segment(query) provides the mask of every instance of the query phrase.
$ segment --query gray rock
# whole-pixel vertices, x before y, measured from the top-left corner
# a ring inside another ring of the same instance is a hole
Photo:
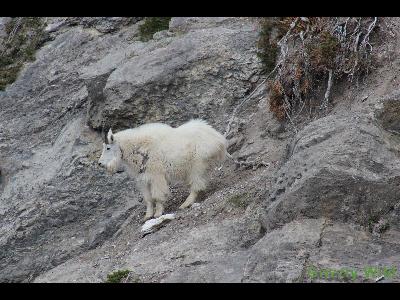
[[[207,28],[215,27],[219,26],[224,23],[237,23],[237,19],[226,17],[176,17],[171,19],[169,27],[170,31],[183,32],[187,32],[190,30],[202,29]]]
[[[94,28],[102,33],[110,33],[116,31],[122,27],[131,24],[135,23],[143,19],[143,17],[89,17],[79,18],[75,17],[69,19],[69,23],[76,23],[86,28]]]
[[[100,135],[85,125],[88,94],[85,84],[77,75],[82,67],[103,56],[113,47],[121,47],[127,41],[117,35],[109,35],[97,39],[95,34],[73,27],[59,34],[40,49],[36,56],[36,61],[28,64],[21,72],[18,80],[7,88],[6,92],[0,95],[1,109],[0,135],[3,144],[0,156],[0,164],[2,172],[0,203],[0,264],[1,268],[0,281],[29,281],[42,271],[53,267],[75,255],[100,244],[118,230],[118,226],[130,215],[135,215],[132,209],[141,206],[132,181],[124,174],[119,174],[114,178],[109,177],[96,165],[102,141]]]
[[[131,47],[109,55],[94,65],[89,66],[82,74],[83,78],[88,78],[88,85],[96,88],[89,88],[89,96],[91,100],[89,110],[89,124],[94,128],[100,129],[104,124],[119,129],[132,127],[147,122],[167,122],[177,125],[191,118],[206,118],[219,129],[223,128],[217,124],[225,123],[224,115],[230,111],[233,104],[249,92],[251,85],[249,79],[260,72],[259,61],[255,54],[255,42],[257,35],[251,23],[245,23],[242,27],[233,29],[231,25],[215,27],[205,31],[196,31],[174,37],[169,37],[161,41],[152,41],[144,46],[140,41]],[[227,73],[232,77],[227,80],[223,78]],[[114,61],[113,70],[111,66],[110,61]],[[190,110],[184,109],[190,105]],[[103,103],[106,98],[108,103]],[[246,67],[237,67],[242,65]]]
[[[250,251],[249,258],[245,268],[243,282],[373,282],[382,274],[386,273],[387,282],[399,282],[400,277],[396,270],[400,261],[398,237],[399,231],[389,231],[380,239],[375,238],[361,227],[350,223],[334,222],[329,219],[303,219],[299,219],[286,224],[282,227],[267,234],[254,245]]]
[[[265,203],[267,216],[265,220],[265,226],[271,229],[301,217],[315,218],[326,217],[336,221],[351,222],[365,226],[382,218],[387,218],[393,210],[398,201],[397,196],[400,184],[400,156],[390,148],[390,140],[396,139],[390,133],[381,128],[375,119],[369,116],[357,115],[350,113],[344,113],[340,116],[329,116],[313,122],[307,126],[296,135],[291,146],[291,153],[289,159],[281,168],[275,178],[275,182],[269,200]],[[399,222],[394,219],[392,225],[398,228]]]
[[[244,270],[243,282],[292,282],[301,281],[304,271],[305,265],[310,255],[315,249],[320,239],[320,234],[324,223],[324,219],[300,219],[287,224],[282,228],[273,231],[267,234],[261,239],[251,248],[248,260]]]

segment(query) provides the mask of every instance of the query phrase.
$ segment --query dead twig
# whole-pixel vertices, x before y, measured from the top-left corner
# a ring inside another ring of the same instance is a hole
[[[333,70],[331,69],[329,69],[328,72],[329,73],[327,87],[324,97],[324,99],[322,105],[321,104],[322,109],[326,109],[328,106],[330,93],[332,85],[333,79]]]
[[[234,162],[239,168],[243,167],[247,168],[252,167],[253,170],[255,170],[261,167],[268,167],[270,164],[263,161],[257,162],[256,160],[250,161],[242,161],[234,160]]]
[[[370,48],[370,51],[372,51],[372,46],[369,42],[369,38],[370,34],[375,27],[376,26],[377,18],[378,17],[374,17],[374,19],[369,26],[368,29],[367,33],[366,33],[362,42],[363,47],[367,48],[367,44]]]
[[[256,160],[252,161],[239,161],[232,156],[232,155],[228,153],[227,155],[235,164],[237,168],[246,167],[246,168],[250,167],[254,170],[258,169],[258,168],[263,166],[266,167],[270,164],[263,161],[261,161],[257,162]]]

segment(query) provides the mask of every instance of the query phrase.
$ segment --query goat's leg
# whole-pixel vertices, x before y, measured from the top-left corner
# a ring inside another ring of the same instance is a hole
[[[163,202],[159,201],[156,201],[156,205],[154,217],[157,218],[161,216],[163,214],[164,210],[164,206]]]
[[[166,200],[169,190],[168,184],[164,176],[157,176],[153,178],[151,186],[151,190],[152,198],[154,199],[156,206],[154,217],[155,218],[159,217],[163,214],[164,210],[164,204]]]
[[[195,201],[197,197],[198,193],[197,191],[192,190],[187,198],[183,204],[182,202],[182,205],[178,208],[182,209],[186,208],[192,205]]]
[[[189,207],[194,203],[198,195],[198,193],[206,188],[207,184],[206,175],[205,177],[206,171],[206,163],[204,162],[198,161],[193,167],[189,178],[189,182],[191,187],[190,193],[185,202],[178,208],[183,209]]]
[[[154,204],[151,196],[149,184],[146,184],[142,191],[144,199],[144,201],[146,204],[146,213],[144,219],[143,217],[143,221],[147,221],[147,220],[152,218],[154,213],[154,207],[153,209]]]
[[[146,221],[152,218],[154,214],[154,205],[152,200],[148,201],[146,201],[146,213],[144,218],[142,219],[145,221]]]

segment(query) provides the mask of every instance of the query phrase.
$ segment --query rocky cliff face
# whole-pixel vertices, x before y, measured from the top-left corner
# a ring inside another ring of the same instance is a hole
[[[400,261],[400,203],[398,197],[400,189],[400,103],[397,88],[399,57],[396,37],[382,51],[381,65],[358,85],[346,83],[336,86],[332,96],[332,109],[329,114],[290,129],[278,122],[269,110],[266,86],[258,84],[265,78],[255,50],[259,32],[256,20],[245,18],[171,18],[169,30],[157,32],[151,41],[141,42],[138,35],[141,18],[46,18],[48,41],[37,51],[35,60],[25,64],[16,81],[0,94],[0,282],[103,282],[110,272],[129,268],[140,282],[310,282],[309,267],[337,269],[348,268],[359,271],[356,281],[374,281],[361,275],[366,266],[397,267]],[[256,91],[234,116],[229,141],[231,155],[240,160],[261,160],[269,164],[255,169],[237,168],[230,160],[212,174],[211,185],[193,208],[176,212],[188,193],[184,186],[174,186],[165,212],[177,213],[177,218],[156,232],[143,236],[139,230],[145,208],[132,180],[124,172],[110,176],[97,166],[102,144],[100,133],[103,126],[112,126],[114,131],[156,121],[179,125],[192,118],[204,118],[223,134],[234,109],[257,87]],[[387,19],[396,35],[400,20]],[[386,281],[400,281],[395,276]]]

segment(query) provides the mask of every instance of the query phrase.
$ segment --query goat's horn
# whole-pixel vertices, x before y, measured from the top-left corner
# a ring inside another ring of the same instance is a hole
[[[105,141],[103,142],[107,144],[107,132],[108,132],[104,126],[102,126],[102,133],[101,131],[102,140]]]

